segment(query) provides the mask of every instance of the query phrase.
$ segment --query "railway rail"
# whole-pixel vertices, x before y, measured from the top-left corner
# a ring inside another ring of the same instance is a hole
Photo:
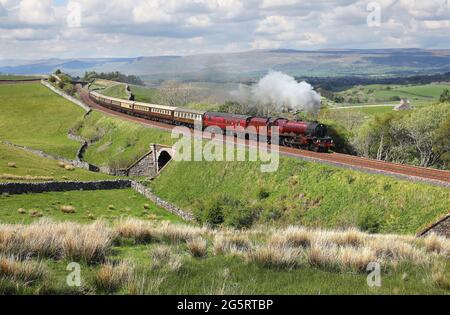
[[[378,173],[414,181],[419,181],[450,188],[450,171],[440,170],[394,163],[354,156],[336,153],[331,153],[327,154],[303,150],[287,147],[279,147],[281,155],[320,162],[352,169],[356,169],[370,173]],[[106,108],[96,103],[90,99],[88,91],[80,86],[76,87],[83,102],[90,107],[108,114],[120,117],[126,120],[140,123],[149,126],[163,130],[171,131],[175,126],[163,123],[132,116]],[[250,147],[256,145],[247,141],[246,146]],[[226,142],[234,142],[228,136]]]

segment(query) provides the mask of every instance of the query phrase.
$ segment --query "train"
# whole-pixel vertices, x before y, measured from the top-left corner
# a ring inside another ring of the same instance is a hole
[[[121,99],[106,96],[94,91],[89,91],[89,98],[96,103],[112,110],[147,119],[177,126],[185,126],[193,129],[201,126],[202,131],[208,128],[218,128],[217,132],[227,133],[227,127],[235,128],[237,130],[252,130],[253,134],[246,133],[246,136],[261,141],[271,142],[271,133],[272,127],[279,127],[279,145],[284,146],[320,152],[328,152],[334,145],[333,139],[329,135],[327,126],[316,121],[289,120],[284,118],[262,117],[196,110],[178,107],[160,105]]]

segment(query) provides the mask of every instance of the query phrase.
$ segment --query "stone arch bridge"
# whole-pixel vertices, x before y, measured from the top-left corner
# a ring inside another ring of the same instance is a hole
[[[158,144],[152,144],[149,152],[148,152],[138,160],[126,170],[125,169],[123,175],[128,176],[143,176],[151,178],[155,178],[171,161],[175,153],[175,151],[172,147]]]

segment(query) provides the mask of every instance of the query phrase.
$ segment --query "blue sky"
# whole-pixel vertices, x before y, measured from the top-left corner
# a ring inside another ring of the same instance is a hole
[[[118,57],[168,55],[182,55],[215,52],[231,52],[258,49],[288,48],[309,50],[329,48],[450,48],[450,0],[380,0],[376,1],[350,0],[166,0],[0,0],[0,59],[30,59],[60,57]]]

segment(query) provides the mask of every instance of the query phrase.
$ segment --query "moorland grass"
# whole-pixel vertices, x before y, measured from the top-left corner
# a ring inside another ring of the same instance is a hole
[[[47,248],[53,248],[64,255],[53,255],[47,250],[42,253],[48,271],[48,279],[29,284],[17,282],[14,293],[31,293],[62,292],[75,294],[86,293],[109,294],[113,293],[126,294],[448,294],[450,242],[440,237],[441,246],[439,250],[428,251],[425,244],[431,239],[417,239],[411,236],[371,235],[355,231],[328,231],[291,227],[287,229],[267,229],[262,227],[245,231],[219,230],[203,230],[200,255],[192,253],[192,241],[200,240],[197,236],[186,242],[164,237],[142,244],[128,243],[118,231],[120,222],[110,225],[99,222],[85,226],[69,223],[60,224],[45,220],[30,226],[0,226],[0,253],[16,254],[18,258],[26,251],[31,254]],[[72,259],[81,263],[83,272],[82,288],[77,291],[70,292],[65,284],[68,272],[65,268]],[[238,237],[250,241],[250,246],[235,252],[226,250],[218,253],[211,249],[216,237],[235,239]],[[307,233],[312,241],[312,247],[295,246],[295,243],[273,242],[273,238],[284,238],[298,229]],[[380,262],[382,282],[381,287],[368,287],[366,267],[368,262]],[[81,238],[90,235],[85,247],[92,248],[92,244],[105,244],[101,239],[108,239],[107,245],[112,240],[115,246],[99,246],[100,251],[82,250],[84,242],[59,242],[76,230]],[[168,231],[192,229],[182,225],[164,226],[153,224],[154,231],[162,237]],[[12,290],[11,284],[1,282],[0,292]],[[30,231],[38,231],[37,226],[46,233],[35,238]],[[52,231],[57,236],[50,247],[44,245],[51,239]],[[24,236],[18,248],[15,241],[20,235]],[[127,222],[130,226],[143,223],[135,220]],[[396,254],[404,252],[415,252],[413,256]],[[362,242],[353,242],[355,236]],[[70,260],[64,258],[68,252]]]

